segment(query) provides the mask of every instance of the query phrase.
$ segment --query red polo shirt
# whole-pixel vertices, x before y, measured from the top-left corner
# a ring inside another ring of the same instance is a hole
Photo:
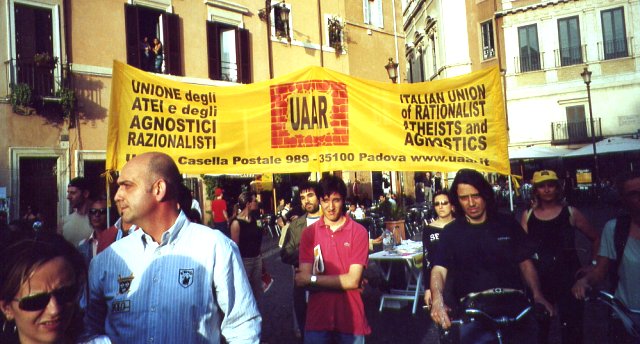
[[[300,263],[306,263],[313,264],[313,248],[319,244],[322,252],[325,269],[323,275],[338,275],[348,273],[350,265],[357,264],[366,267],[368,262],[368,234],[364,227],[346,216],[346,222],[333,233],[324,223],[324,218],[322,218],[304,230],[301,237],[299,259]],[[315,291],[311,292],[308,303],[305,330],[316,331],[332,331],[349,334],[360,335],[368,335],[371,331],[366,319],[361,293],[359,289],[342,291],[329,289],[325,291]]]

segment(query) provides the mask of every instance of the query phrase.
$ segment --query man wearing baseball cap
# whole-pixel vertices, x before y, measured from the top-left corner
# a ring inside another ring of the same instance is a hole
[[[223,198],[223,194],[224,190],[219,187],[215,189],[215,198],[212,202],[211,206],[213,222],[213,228],[217,229],[221,231],[228,237],[230,237],[230,233],[228,227],[228,219],[227,206],[226,202]]]

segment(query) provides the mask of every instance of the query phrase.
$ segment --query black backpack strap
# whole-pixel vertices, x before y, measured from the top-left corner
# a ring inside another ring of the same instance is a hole
[[[628,215],[622,215],[617,217],[616,222],[614,233],[614,246],[616,254],[616,259],[612,262],[610,272],[611,279],[612,285],[611,284],[613,292],[617,287],[619,277],[618,272],[619,266],[622,260],[623,255],[626,244],[629,236],[631,221],[631,217]]]

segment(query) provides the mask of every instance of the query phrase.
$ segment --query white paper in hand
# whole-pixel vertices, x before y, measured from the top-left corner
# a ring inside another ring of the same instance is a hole
[[[324,271],[324,264],[321,249],[319,244],[314,247],[314,258],[313,269],[312,274],[315,275],[322,274]]]

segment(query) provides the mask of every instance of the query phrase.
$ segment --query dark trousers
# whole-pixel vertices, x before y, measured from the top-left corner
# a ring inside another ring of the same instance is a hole
[[[536,342],[537,327],[535,318],[531,314],[518,322],[502,330],[502,343],[532,344]],[[495,332],[481,320],[470,322],[460,326],[460,344],[488,344],[499,343]]]
[[[224,222],[214,222],[214,224],[213,228],[220,230],[220,231],[228,237],[230,238],[230,231],[228,227],[228,225],[226,221],[222,221]]]
[[[621,320],[614,315],[612,315],[609,327],[609,333],[610,343],[621,344],[640,344],[640,338],[633,338],[626,330]],[[636,322],[640,321],[640,314],[635,317]]]
[[[296,318],[301,335],[305,336],[304,335],[304,331],[306,320],[307,303],[306,302],[306,289],[302,287],[298,287],[294,286],[293,289],[293,300],[294,314]]]
[[[557,300],[562,343],[583,343],[583,326],[584,302],[576,299],[568,292]],[[538,318],[538,343],[543,344],[549,343],[549,336],[551,321],[549,317],[544,316]]]

